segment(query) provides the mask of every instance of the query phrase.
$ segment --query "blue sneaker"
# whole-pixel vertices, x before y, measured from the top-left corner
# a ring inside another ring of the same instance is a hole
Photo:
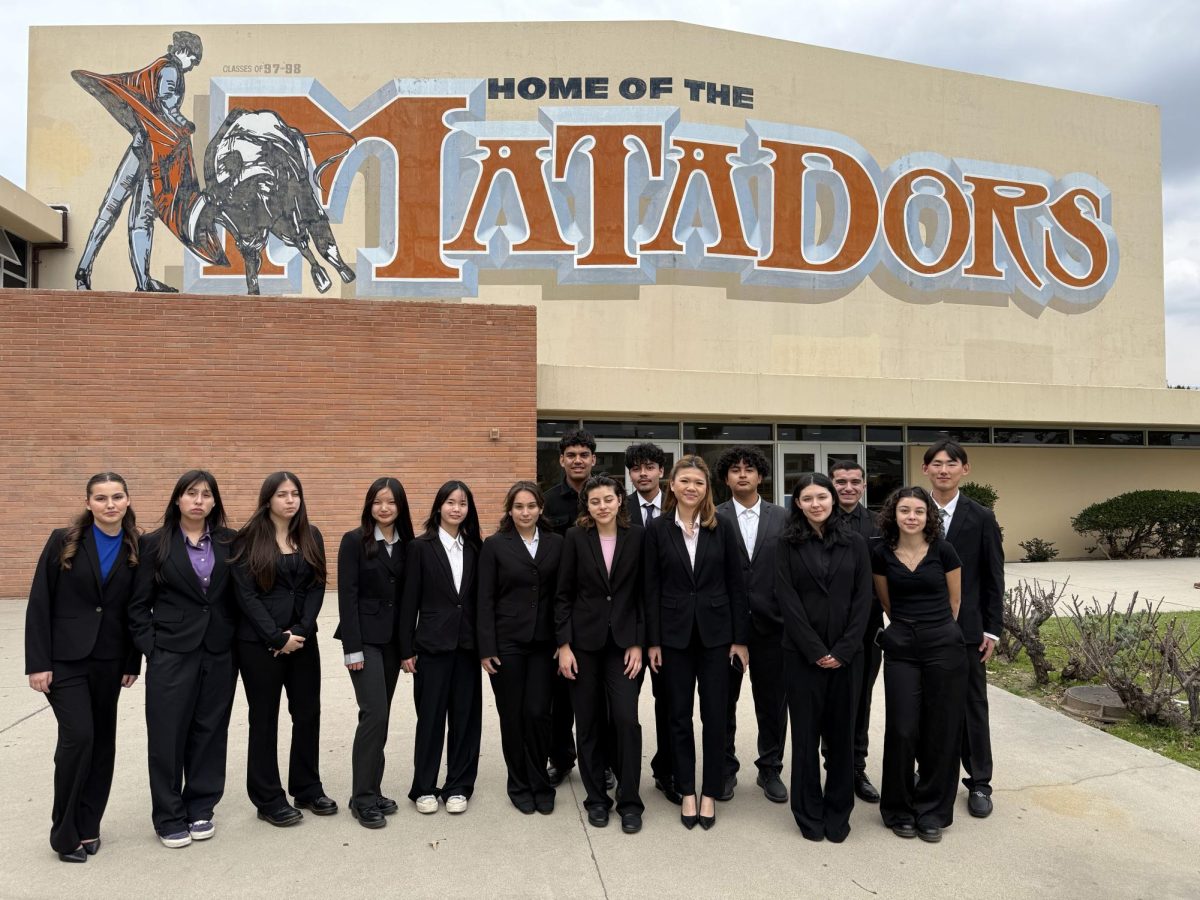
[[[190,835],[193,840],[198,841],[206,840],[212,838],[215,833],[215,823],[209,820],[198,820],[189,824],[188,829]]]
[[[174,849],[186,847],[192,843],[192,837],[190,833],[186,831],[167,834],[159,834],[158,837],[161,843],[166,847]]]

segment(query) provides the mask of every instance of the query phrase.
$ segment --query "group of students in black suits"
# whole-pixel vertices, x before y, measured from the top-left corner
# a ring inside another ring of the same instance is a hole
[[[865,774],[866,716],[881,645],[886,652],[887,707],[882,814],[897,835],[935,840],[951,819],[961,740],[972,814],[990,813],[990,762],[984,670],[999,625],[1000,543],[994,517],[956,491],[967,464],[960,446],[945,442],[926,455],[935,493],[902,488],[884,505],[880,534],[862,506],[862,466],[802,476],[787,512],[756,495],[770,465],[753,446],[729,450],[716,467],[735,497],[716,507],[708,467],[698,455],[677,460],[662,491],[665,457],[654,444],[633,445],[625,457],[636,491],[626,498],[623,479],[593,473],[595,442],[581,430],[560,443],[564,482],[544,494],[534,481],[517,481],[506,494],[499,530],[484,541],[469,486],[452,480],[438,490],[420,535],[415,535],[405,490],[396,478],[380,478],[367,489],[360,525],[343,536],[337,558],[340,641],[360,711],[352,751],[351,813],[365,828],[382,828],[399,807],[382,789],[391,706],[401,670],[412,674],[417,719],[410,799],[420,813],[465,812],[475,787],[482,726],[481,665],[495,692],[510,802],[524,814],[553,812],[555,789],[578,759],[589,823],[603,827],[614,804],[625,833],[642,829],[640,689],[647,668],[654,686],[657,745],[651,764],[655,787],[679,806],[682,825],[709,829],[736,785],[735,712],[743,672],[750,671],[758,730],[758,783],[770,801],[788,802],[781,776],[788,713],[793,734],[791,808],[805,838],[844,840],[853,799],[880,800]],[[215,477],[194,469],[177,481],[158,530],[140,536],[124,479],[108,471],[88,480],[85,509],[68,528],[53,531],[37,564],[26,617],[26,666],[31,687],[46,694],[58,721],[51,845],[63,861],[84,862],[100,849],[100,823],[112,781],[118,696],[147,661],[146,715],[153,826],[160,842],[173,849],[214,836],[214,810],[224,791],[228,725],[239,672],[248,702],[247,791],[260,819],[280,827],[339,811],[319,773],[320,665],[316,621],[325,594],[326,562],[321,534],[308,520],[299,477],[279,471],[263,481],[255,511],[239,531],[229,530]],[[287,789],[277,763],[278,718],[284,691],[292,720]],[[699,690],[703,768],[697,791],[693,711]],[[874,634],[880,601],[892,624]],[[961,568],[950,544],[965,539]],[[977,637],[981,662],[965,650]]]

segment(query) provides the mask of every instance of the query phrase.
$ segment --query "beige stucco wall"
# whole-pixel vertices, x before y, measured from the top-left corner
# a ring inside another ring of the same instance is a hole
[[[1085,557],[1085,548],[1094,543],[1072,531],[1070,519],[1088,505],[1132,490],[1161,489],[1200,491],[1200,462],[1194,449],[1176,448],[1071,447],[973,447],[967,447],[971,470],[966,480],[993,485],[999,495],[995,512],[1004,532],[1005,555],[1009,561],[1020,560],[1024,554],[1018,543],[1035,537],[1054,542],[1063,559]],[[921,471],[924,447],[910,447],[908,453],[909,481],[926,486],[927,482]]]
[[[619,23],[321,26],[189,26],[205,40],[205,59],[189,77],[184,112],[202,125],[194,140],[199,154],[204,146],[209,77],[221,77],[223,66],[262,61],[298,64],[351,107],[394,77],[471,77],[541,75],[674,76],[677,92],[665,101],[639,100],[629,106],[678,105],[682,121],[744,128],[747,118],[834,130],[861,143],[882,168],[915,150],[1096,177],[1110,187],[1121,260],[1116,284],[1095,308],[1073,315],[1049,308],[1036,315],[999,296],[988,305],[948,296],[919,304],[892,297],[869,278],[841,298],[792,291],[748,290],[716,274],[679,274],[672,285],[571,287],[557,284],[549,273],[483,273],[476,302],[531,303],[538,307],[539,407],[544,410],[628,410],[648,413],[870,418],[1187,424],[1199,420],[1196,403],[1160,390],[1165,377],[1158,108],[1146,105],[1004,81],[677,23]],[[31,28],[27,184],[39,199],[72,205],[72,248],[44,266],[42,284],[67,288],[88,226],[128,139],[123,131],[68,75],[73,67],[108,73],[138,68],[164,52],[172,27]],[[680,86],[685,77],[753,86],[756,100],[751,111],[688,102]],[[117,232],[101,254],[93,280],[97,289],[131,286],[123,234]],[[333,227],[347,257],[366,240],[364,179],[343,222]],[[488,120],[536,120],[539,105],[571,105],[560,101],[488,100]],[[183,256],[178,241],[161,229],[155,248],[155,270],[175,276]],[[354,286],[334,287],[353,297]]]

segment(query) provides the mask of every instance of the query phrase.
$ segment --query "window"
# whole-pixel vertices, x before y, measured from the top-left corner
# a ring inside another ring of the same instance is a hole
[[[778,441],[859,443],[862,439],[862,427],[858,425],[821,425],[817,424],[797,425],[790,424],[777,426],[777,437]]]
[[[679,440],[680,426],[678,422],[650,422],[628,421],[623,422],[605,421],[584,421],[583,427],[589,431],[598,439],[622,439],[631,442],[669,440]]]
[[[994,443],[1003,444],[1065,445],[1070,443],[1070,432],[1067,428],[1051,429],[1034,429],[994,428],[993,433]]]
[[[890,493],[905,484],[905,447],[900,445],[867,444],[865,449],[866,458],[867,502],[870,509],[879,510]]]
[[[914,444],[931,444],[944,439],[949,439],[962,444],[985,444],[990,443],[989,430],[988,426],[909,426],[907,430],[908,442]]]
[[[729,423],[683,423],[683,439],[703,441],[715,440],[745,442],[769,442],[773,440],[772,428],[771,424]]]
[[[1150,431],[1148,444],[1152,446],[1200,446],[1200,432],[1192,431]]]
[[[1075,445],[1103,445],[1140,446],[1145,444],[1145,436],[1143,431],[1125,430],[1074,429],[1073,433]]]
[[[887,443],[903,443],[903,430],[902,426],[888,426],[868,425],[866,428],[866,439],[868,442]]]
[[[0,286],[7,288],[29,288],[29,246],[28,242],[5,230],[0,229]]]

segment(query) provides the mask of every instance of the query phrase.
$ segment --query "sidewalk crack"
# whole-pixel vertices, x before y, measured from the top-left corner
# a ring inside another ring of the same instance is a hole
[[[17,720],[4,728],[0,728],[0,734],[2,734],[31,718],[51,708],[49,704]]]

